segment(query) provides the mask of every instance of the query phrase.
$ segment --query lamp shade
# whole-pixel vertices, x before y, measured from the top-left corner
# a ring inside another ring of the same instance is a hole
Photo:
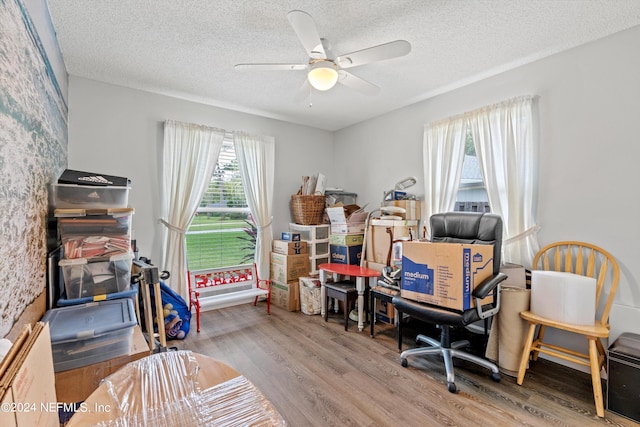
[[[311,85],[316,89],[321,91],[325,91],[332,88],[336,83],[338,79],[338,74],[334,63],[327,61],[319,61],[312,65],[311,69],[308,74],[308,79]]]

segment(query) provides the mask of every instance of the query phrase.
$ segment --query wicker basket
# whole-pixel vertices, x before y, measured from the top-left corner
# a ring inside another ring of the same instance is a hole
[[[291,205],[294,222],[297,224],[306,225],[317,225],[322,223],[322,219],[325,206],[325,195],[291,195]]]

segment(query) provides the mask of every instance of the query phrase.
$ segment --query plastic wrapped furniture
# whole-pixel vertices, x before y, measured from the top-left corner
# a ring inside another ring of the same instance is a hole
[[[173,351],[152,355],[131,363],[105,379],[98,389],[92,393],[72,417],[67,426],[74,427],[87,425],[128,427],[135,426],[173,427],[184,426],[285,426],[285,422],[276,409],[252,383],[226,364],[206,356],[186,351]]]

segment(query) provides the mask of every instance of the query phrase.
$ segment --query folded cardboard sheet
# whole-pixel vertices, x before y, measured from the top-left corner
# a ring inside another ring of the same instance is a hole
[[[53,361],[48,323],[37,322],[34,326],[27,325],[15,341],[7,354],[0,363],[0,399],[2,406],[0,413],[0,426],[15,427],[30,427],[34,426],[59,427],[58,408],[54,383]]]

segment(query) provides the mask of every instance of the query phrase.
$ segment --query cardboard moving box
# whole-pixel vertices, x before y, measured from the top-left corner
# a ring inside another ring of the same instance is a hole
[[[368,213],[355,206],[340,206],[336,207],[325,208],[331,223],[331,233],[340,234],[355,234],[364,233],[365,223]]]
[[[395,312],[393,304],[390,302],[384,301],[380,299],[376,299],[375,304],[375,310],[374,314],[377,322],[379,322],[394,325],[395,323]]]
[[[272,241],[272,251],[275,253],[287,255],[295,255],[304,254],[308,253],[306,241],[293,241],[277,240],[278,239]]]
[[[271,255],[271,279],[283,283],[296,280],[300,277],[307,276],[310,270],[310,262],[308,254],[292,255],[285,255],[272,252]]]
[[[366,237],[367,241],[366,248],[366,260],[372,262],[386,265],[391,243],[391,237],[395,240],[403,240],[417,239],[418,233],[418,221],[414,220],[388,220],[372,219]],[[387,229],[392,232],[390,235]]]
[[[282,232],[281,235],[281,239],[285,241],[301,241],[301,235],[300,233],[290,232]]]
[[[300,311],[301,307],[300,300],[299,281],[295,280],[290,282],[283,283],[271,280],[271,303],[292,312]]]
[[[338,245],[330,244],[330,263],[356,265],[360,265],[362,253],[362,245],[356,245],[350,246]]]
[[[355,234],[331,234],[329,237],[329,243],[335,245],[351,246],[356,245],[362,245],[364,241],[364,233],[357,233]]]
[[[475,300],[471,294],[476,286],[493,275],[493,245],[420,242],[414,241],[403,243],[401,293],[402,297],[439,306],[456,310],[465,310],[475,307]],[[491,301],[491,297],[486,297],[487,303]]]
[[[402,217],[402,219],[409,220],[420,220],[420,200],[391,200],[384,202],[384,206],[394,206],[399,207],[405,209],[405,213],[394,213],[394,215],[398,215]]]
[[[33,327],[27,324],[6,355],[0,363],[0,399],[3,405],[0,414],[0,426],[30,427],[35,426],[56,427],[60,425],[58,414],[58,405],[54,383],[53,360],[48,323],[37,322]]]

